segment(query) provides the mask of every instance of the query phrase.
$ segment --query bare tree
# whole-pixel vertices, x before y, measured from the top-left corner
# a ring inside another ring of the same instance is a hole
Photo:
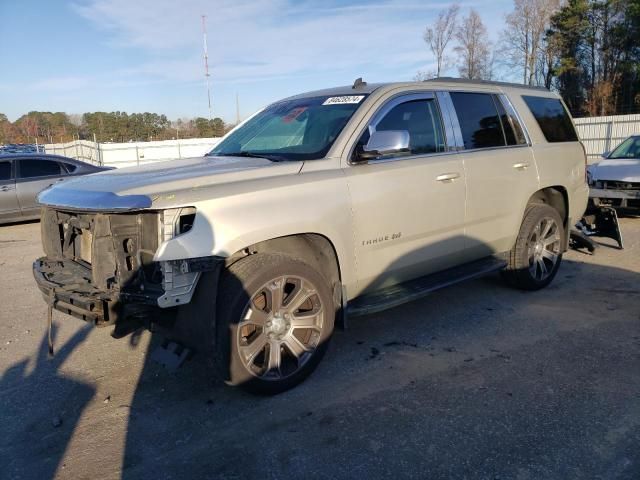
[[[437,78],[437,73],[433,70],[420,70],[414,75],[413,80],[419,82],[419,81],[423,81],[435,78]]]
[[[473,9],[471,9],[468,16],[463,19],[455,34],[457,45],[455,49],[459,56],[459,73],[461,77],[471,79],[486,79],[490,74],[489,72],[491,59],[490,56],[490,45],[486,28],[479,14]]]
[[[436,20],[432,27],[428,27],[425,32],[423,37],[436,59],[436,69],[435,76],[440,78],[443,67],[445,69],[447,62],[447,57],[446,50],[455,32],[457,23],[457,17],[459,10],[459,6],[453,3],[448,9],[440,11]]]
[[[513,11],[505,17],[506,27],[503,33],[503,43],[506,55],[512,66],[520,68],[522,72],[524,84],[532,85],[541,81],[547,84],[545,72],[541,72],[540,68],[549,64],[544,60],[550,54],[544,40],[546,32],[549,28],[551,16],[557,11],[560,5],[560,0],[514,0],[514,6]]]

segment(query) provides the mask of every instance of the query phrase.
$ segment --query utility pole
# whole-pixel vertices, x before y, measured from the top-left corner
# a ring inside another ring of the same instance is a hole
[[[206,15],[201,15],[202,21],[203,45],[203,54],[205,74],[207,92],[208,104],[209,120],[212,121],[212,109],[210,87],[208,60],[207,34],[206,27]]]

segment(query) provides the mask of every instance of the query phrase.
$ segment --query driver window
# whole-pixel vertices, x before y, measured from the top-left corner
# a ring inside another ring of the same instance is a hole
[[[442,152],[446,149],[441,119],[435,99],[418,99],[399,104],[389,111],[375,126],[375,131],[403,130],[408,131],[410,139],[409,143],[410,155],[428,154]],[[358,146],[365,146],[370,136],[369,129],[366,130],[358,142]]]

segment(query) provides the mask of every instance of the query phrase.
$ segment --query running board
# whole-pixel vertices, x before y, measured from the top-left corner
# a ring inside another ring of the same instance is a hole
[[[379,312],[423,297],[434,291],[465,281],[477,278],[502,269],[507,266],[507,261],[502,258],[492,256],[476,261],[399,284],[357,298],[350,302],[347,307],[348,317],[366,315]]]

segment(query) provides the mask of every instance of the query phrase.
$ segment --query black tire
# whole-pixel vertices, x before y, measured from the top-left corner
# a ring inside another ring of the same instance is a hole
[[[333,329],[336,311],[328,282],[317,272],[303,261],[280,254],[255,254],[239,260],[221,274],[216,323],[216,358],[220,370],[229,385],[238,386],[254,393],[275,394],[285,391],[297,385],[312,373],[326,352]],[[299,309],[292,303],[298,304],[302,298],[306,298]],[[259,353],[253,353],[265,342]]]
[[[534,204],[527,207],[514,248],[509,252],[507,268],[503,272],[503,277],[510,285],[523,290],[538,290],[547,286],[553,279],[557,273],[562,259],[562,246],[565,233],[562,220],[556,209],[544,204]],[[544,222],[552,222],[551,229],[545,237],[541,238],[547,224]],[[553,241],[548,245],[543,245],[547,241]]]

